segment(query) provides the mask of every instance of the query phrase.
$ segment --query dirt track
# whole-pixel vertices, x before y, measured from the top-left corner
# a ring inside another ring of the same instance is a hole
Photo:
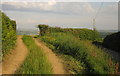
[[[16,48],[12,51],[10,51],[12,52],[4,57],[4,61],[2,63],[2,74],[14,74],[15,72],[19,67],[25,59],[27,55],[28,51],[22,40],[22,36],[18,36],[17,39],[17,44]]]
[[[25,45],[22,40],[22,36],[18,36],[17,39],[17,44],[15,45],[17,45],[15,49],[11,51],[12,52],[4,57],[4,61],[2,63],[2,74],[14,74],[17,69],[18,69],[25,59],[27,55],[28,51]],[[43,51],[46,55],[48,59],[52,65],[53,70],[53,74],[65,74],[65,69],[64,71],[63,64],[61,62],[61,60],[57,57],[55,53],[52,52],[52,50],[45,46],[43,42],[42,44],[42,42],[37,40],[38,39],[34,39],[36,44],[41,48],[43,49]]]
[[[64,67],[63,69],[63,64],[62,64],[60,59],[56,56],[56,54],[52,52],[52,50],[45,46],[45,44],[40,41],[36,39],[35,38],[35,43],[40,47],[41,47],[44,52],[46,55],[48,59],[52,65],[53,70],[53,74],[65,74]]]

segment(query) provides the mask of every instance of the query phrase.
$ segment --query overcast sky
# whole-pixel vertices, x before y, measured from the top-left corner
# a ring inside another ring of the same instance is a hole
[[[101,5],[101,2],[57,2],[54,0],[53,0],[50,2],[15,2],[2,2],[2,9],[9,17],[17,22],[17,29],[36,29],[36,26],[39,24],[47,24],[51,26],[63,27],[74,28],[87,28],[92,29],[93,27],[93,21],[92,21]],[[104,2],[103,5],[96,18],[96,28],[99,30],[118,30],[118,3],[116,2]]]

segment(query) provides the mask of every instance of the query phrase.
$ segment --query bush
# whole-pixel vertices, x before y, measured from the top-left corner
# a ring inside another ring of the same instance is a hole
[[[2,12],[0,10],[0,61],[2,61]]]
[[[14,45],[15,47],[16,39],[16,22],[10,19],[9,20],[9,16],[8,18],[3,12],[2,14],[2,30],[3,28],[2,33],[2,47],[3,55],[7,53],[12,49],[13,49]]]
[[[120,42],[120,32],[116,33],[109,35],[106,37],[105,38],[103,42],[103,46],[104,46],[117,52],[120,53],[120,46],[119,48]]]
[[[48,27],[50,26],[43,24],[39,24],[38,26],[40,33],[39,32],[40,36],[42,36],[47,33]]]

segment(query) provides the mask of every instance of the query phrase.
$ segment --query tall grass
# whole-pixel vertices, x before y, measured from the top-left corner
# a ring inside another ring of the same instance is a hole
[[[52,72],[51,64],[49,63],[45,55],[42,51],[41,48],[40,48],[37,46],[32,38],[33,37],[28,36],[24,36],[23,39],[23,40],[29,51],[29,53],[25,61],[22,65],[20,69],[19,69],[17,73],[22,74],[51,74]]]
[[[101,49],[96,47],[97,46],[92,45],[92,42],[87,40],[80,40],[76,37],[74,37],[74,36],[70,34],[60,33],[51,33],[51,34],[43,36],[42,38],[41,36],[41,40],[42,40],[48,44],[49,44],[52,49],[57,52],[68,55],[72,56],[78,60],[78,61],[83,62],[86,66],[86,73],[95,74],[107,74],[114,73],[115,71],[115,65],[113,61],[112,61],[110,56],[107,54]]]

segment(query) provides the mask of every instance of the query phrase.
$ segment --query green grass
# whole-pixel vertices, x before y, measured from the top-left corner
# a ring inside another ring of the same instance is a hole
[[[45,55],[42,51],[41,48],[40,48],[37,46],[32,38],[33,37],[28,36],[24,36],[23,39],[23,41],[27,47],[29,51],[28,55],[25,61],[22,65],[21,67],[17,72],[17,73],[22,74],[52,74],[52,69],[51,65],[48,61]]]
[[[38,25],[39,27],[40,32],[41,36],[42,36],[49,33],[53,33],[54,31],[54,33],[59,32],[65,33],[69,33],[77,37],[82,40],[88,40],[97,41],[101,40],[99,32],[97,30],[93,30],[82,28],[84,29],[74,28],[65,28],[55,27],[51,27],[47,25]]]
[[[63,66],[64,64],[65,69],[68,74],[76,74],[81,73],[79,74],[84,74],[84,72],[85,68],[83,63],[79,63],[81,62],[69,55],[59,54],[58,54],[59,56],[62,60]]]
[[[69,55],[76,59],[81,63],[81,62],[85,65],[85,69],[86,69],[84,73],[87,72],[85,73],[96,74],[107,74],[114,73],[115,71],[115,64],[113,60],[111,60],[111,57],[101,49],[93,45],[91,41],[87,40],[81,40],[78,38],[70,34],[60,33],[52,33],[41,37],[41,40],[47,43],[50,47],[50,48],[54,50],[55,52],[64,54],[65,55]],[[80,73],[81,75],[81,72]]]

